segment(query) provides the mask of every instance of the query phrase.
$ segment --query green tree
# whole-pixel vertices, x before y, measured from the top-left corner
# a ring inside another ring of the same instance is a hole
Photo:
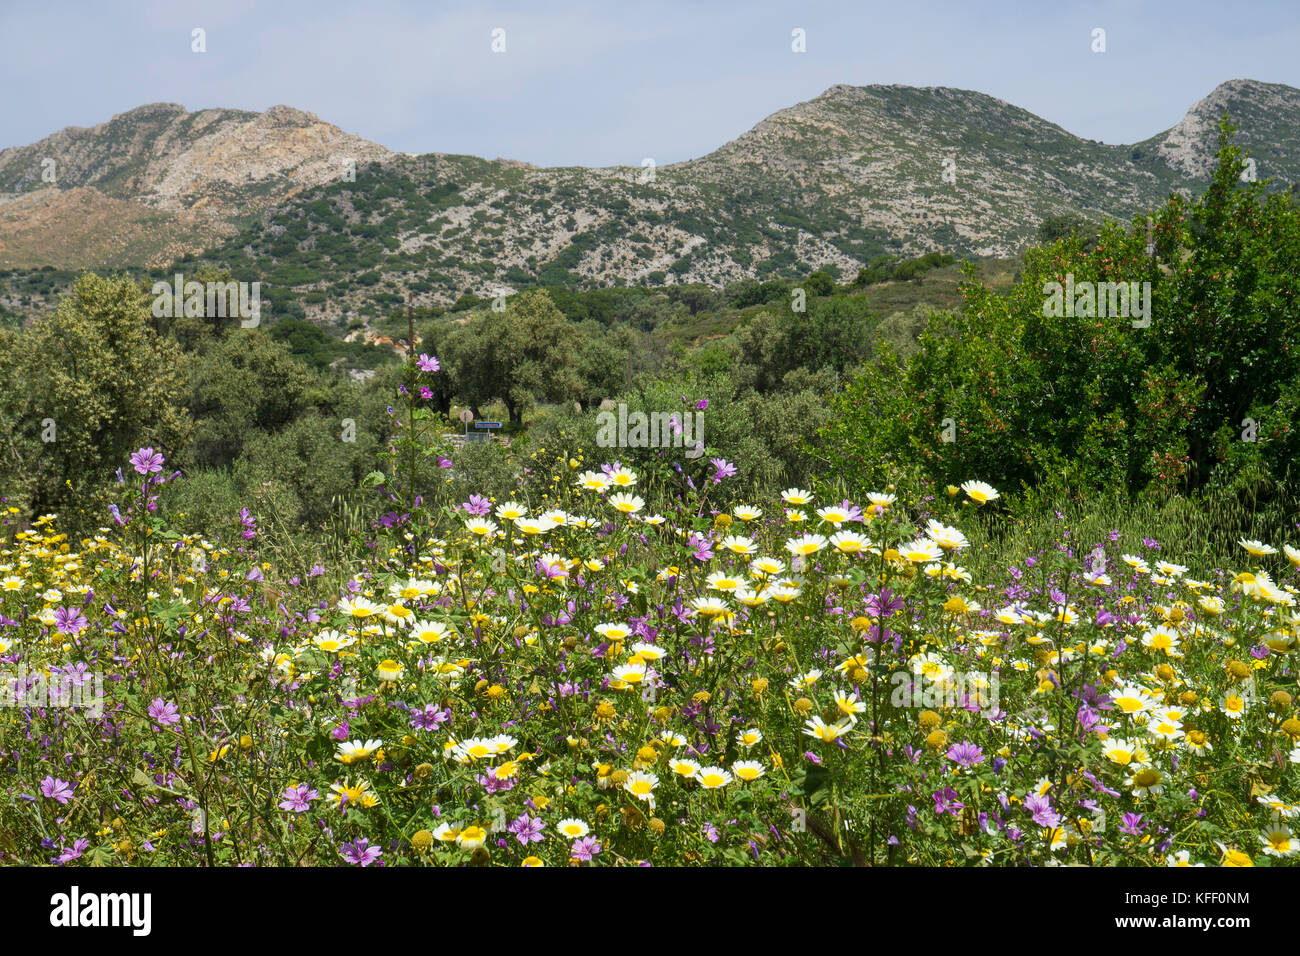
[[[27,498],[33,511],[59,513],[67,526],[82,528],[104,524],[114,491],[113,474],[137,447],[151,446],[161,451],[174,463],[193,426],[183,405],[184,393],[180,350],[153,330],[148,298],[130,278],[84,274],[52,314],[40,320],[14,344],[20,350],[18,364],[9,363],[6,375],[26,393],[19,402],[5,402],[23,438],[16,456],[9,459],[27,489]]]
[[[582,395],[583,387],[576,360],[580,340],[544,290],[531,290],[509,298],[503,311],[486,310],[470,321],[463,334],[449,343],[455,366],[454,374],[458,394],[475,407],[497,398],[505,403],[511,423],[522,424],[523,414],[539,401],[572,401]]]

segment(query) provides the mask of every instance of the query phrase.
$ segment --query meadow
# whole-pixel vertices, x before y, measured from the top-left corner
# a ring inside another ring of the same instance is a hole
[[[224,326],[206,315],[152,323],[142,277],[82,275],[51,315],[21,330],[0,329],[3,540],[0,551],[0,863],[40,866],[1284,866],[1300,858],[1300,711],[1297,670],[1300,527],[1290,465],[1300,453],[1300,324],[1295,321],[1300,218],[1290,198],[1246,184],[1225,123],[1218,169],[1204,196],[1089,233],[1074,228],[1026,256],[1010,287],[991,288],[966,266],[958,308],[881,324],[859,293],[886,280],[745,283],[727,290],[526,290],[496,309],[406,319],[406,347],[364,383],[334,373],[324,337]],[[1151,323],[1043,314],[1044,286],[1064,278],[1150,283]],[[597,406],[611,394],[674,431],[689,421],[705,447],[600,447]],[[513,441],[450,447],[460,408],[501,412]],[[809,292],[806,313],[787,306],[792,292]]]
[[[725,508],[712,507],[713,492],[735,478],[733,464],[714,458],[665,515],[648,509],[634,467],[582,457],[552,459],[553,495],[534,503],[478,497],[436,508],[415,502],[347,557],[306,567],[261,547],[266,533],[246,511],[237,536],[217,542],[171,529],[156,500],[174,475],[161,454],[143,447],[124,462],[111,526],[74,541],[47,515],[13,536],[0,564],[1,651],[17,704],[0,710],[8,780],[0,845],[6,863],[77,865],[999,865],[1265,866],[1292,863],[1299,848],[1291,826],[1300,810],[1300,722],[1296,694],[1296,547],[1244,540],[1230,565],[1184,567],[1179,546],[1106,521],[1048,522],[1007,550],[1012,521],[997,490],[976,479],[922,497],[894,487],[839,502],[793,487]],[[100,707],[89,704],[90,671],[103,676]]]

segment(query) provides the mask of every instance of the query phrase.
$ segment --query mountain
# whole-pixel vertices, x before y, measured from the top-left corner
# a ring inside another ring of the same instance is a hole
[[[178,104],[152,104],[129,111],[89,129],[69,127],[37,143],[0,151],[0,195],[0,266],[49,265],[60,267],[138,265],[164,265],[187,252],[197,252],[237,233],[252,215],[339,175],[344,157],[363,163],[388,157],[390,151],[344,132],[309,113],[279,105],[262,113],[224,109],[188,112]]]
[[[1286,187],[1300,176],[1300,90],[1251,80],[1232,80],[1197,102],[1178,125],[1137,145],[1108,145],[1078,137],[1027,111],[978,92],[944,88],[835,85],[814,99],[777,112],[741,136],[702,158],[652,169],[557,167],[435,153],[417,156],[390,152],[286,106],[258,114],[223,109],[188,113],[173,104],[143,107],[90,130],[68,129],[34,145],[0,153],[0,266],[163,265],[182,250],[225,265],[239,278],[260,279],[318,320],[341,320],[347,313],[383,311],[412,293],[419,304],[449,303],[467,291],[486,296],[538,282],[610,285],[697,281],[716,285],[743,278],[790,277],[823,267],[847,276],[877,256],[939,250],[967,256],[1009,256],[1019,251],[1049,214],[1125,218],[1161,203],[1172,190],[1198,190],[1207,176],[1217,144],[1218,117],[1225,109],[1242,128],[1237,139],[1258,161],[1258,174]],[[40,158],[53,155],[61,171],[55,187],[40,182]],[[356,157],[355,182],[338,176],[338,155]]]

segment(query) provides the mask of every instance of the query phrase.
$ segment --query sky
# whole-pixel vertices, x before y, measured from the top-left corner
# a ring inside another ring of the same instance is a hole
[[[685,0],[578,2],[555,0],[452,2],[401,0],[143,0],[0,0],[0,147],[32,143],[66,126],[92,126],[144,103],[176,102],[191,110],[216,107],[262,110],[281,103],[309,111],[347,131],[399,151],[459,153],[521,160],[541,165],[638,165],[648,156],[661,165],[705,155],[780,109],[814,98],[832,84],[895,84],[956,87],[984,92],[1031,111],[1081,137],[1113,144],[1139,142],[1176,124],[1193,104],[1228,79],[1248,78],[1300,87],[1300,2],[1143,2],[1139,0],[1002,2]],[[1105,30],[1105,52],[1094,52],[1094,30]],[[194,29],[202,29],[206,51],[194,52]],[[793,50],[795,30],[803,31],[805,52]]]

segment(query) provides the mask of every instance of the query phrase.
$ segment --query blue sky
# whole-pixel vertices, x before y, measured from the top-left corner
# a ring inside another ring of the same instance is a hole
[[[1134,143],[1171,126],[1221,81],[1244,77],[1300,87],[1300,3],[1140,2],[931,2],[659,0],[652,2],[403,2],[399,0],[219,0],[149,0],[145,2],[1,0],[0,147],[27,144],[67,125],[90,126],[146,102],[178,102],[191,109],[221,106],[258,110],[281,103],[308,110],[346,130],[396,150],[506,157],[546,165],[637,165],[647,156],[662,164],[704,155],[781,108],[815,97],[833,83],[953,86],[985,92],[1032,111],[1078,135],[1110,143]],[[191,30],[206,30],[207,53],[191,52]],[[1092,53],[1092,29],[1106,29],[1106,53]],[[791,52],[791,32],[805,30],[807,52]],[[505,53],[492,53],[492,30],[505,29]]]

